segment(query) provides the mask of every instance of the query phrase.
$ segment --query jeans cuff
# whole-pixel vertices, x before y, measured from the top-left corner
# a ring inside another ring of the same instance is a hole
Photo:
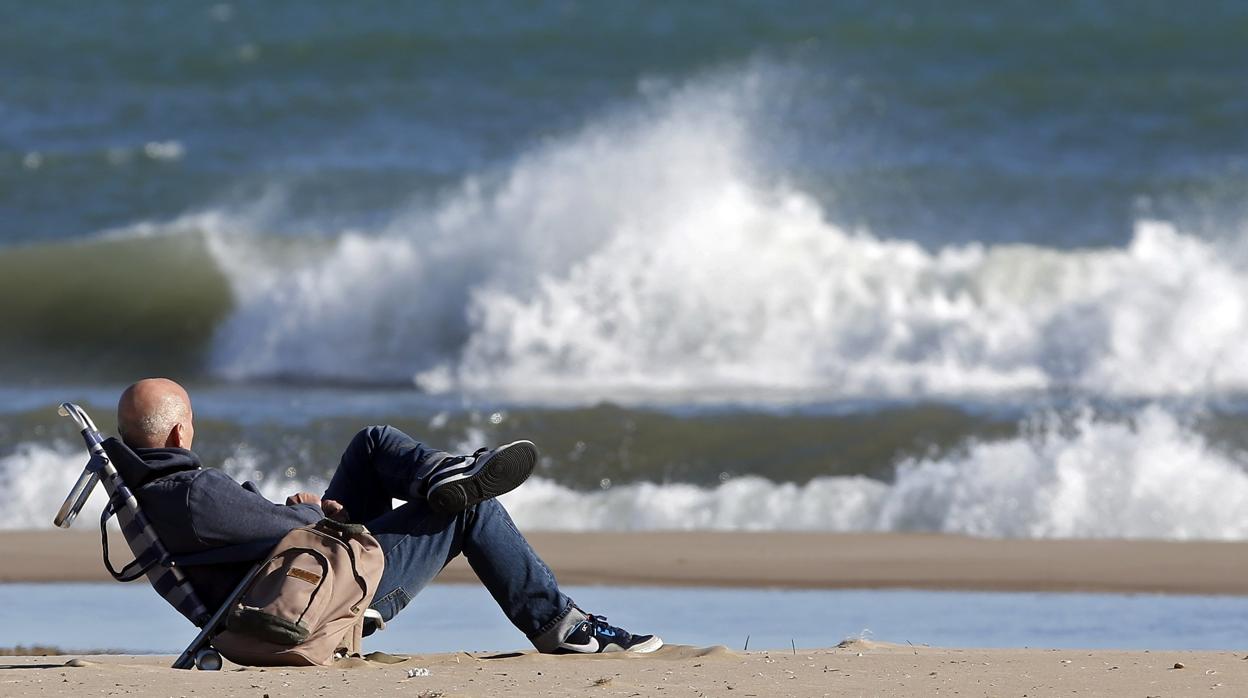
[[[568,606],[559,614],[545,625],[536,633],[529,638],[537,650],[544,653],[553,652],[576,627],[588,617],[569,600]]]

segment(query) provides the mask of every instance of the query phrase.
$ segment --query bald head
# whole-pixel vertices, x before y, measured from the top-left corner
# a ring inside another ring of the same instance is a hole
[[[151,378],[136,382],[124,391],[119,401],[117,415],[119,433],[125,443],[133,448],[176,447],[190,449],[193,437],[192,414],[189,396],[185,389],[172,380],[161,378]]]

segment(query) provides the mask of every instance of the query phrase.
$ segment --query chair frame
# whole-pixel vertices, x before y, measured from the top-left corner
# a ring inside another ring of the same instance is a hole
[[[211,645],[212,639],[223,626],[229,612],[262,567],[271,545],[257,553],[256,545],[246,544],[208,553],[175,556],[169,553],[140,507],[128,484],[123,481],[103,447],[104,438],[84,409],[67,401],[59,406],[58,413],[75,421],[90,455],[89,461],[54,518],[55,526],[68,529],[98,483],[103,482],[109,500],[101,518],[105,565],[118,581],[132,581],[144,575],[160,595],[201,630],[171,666],[176,669],[218,670],[222,664],[221,656]],[[210,613],[181,570],[189,565],[257,561],[217,610]],[[121,526],[124,536],[136,559],[121,568],[120,572],[113,569],[107,553],[106,523],[115,513]]]

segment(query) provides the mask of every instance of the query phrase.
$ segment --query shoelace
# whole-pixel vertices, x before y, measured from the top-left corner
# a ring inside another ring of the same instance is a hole
[[[470,459],[474,460],[490,450],[487,446],[477,449],[472,455],[461,455],[451,456],[443,460],[437,465],[437,469],[442,469],[447,467],[461,464],[466,462]]]
[[[474,460],[483,454],[491,450],[488,446],[477,449],[472,455],[462,455],[450,456],[438,463],[434,471],[435,473],[444,469],[465,463],[470,459]],[[432,474],[420,485],[422,494],[427,490],[428,484],[428,479]]]
[[[627,636],[626,632],[609,624],[606,617],[592,614],[588,614],[586,619],[590,622],[595,634],[599,634],[611,637]]]

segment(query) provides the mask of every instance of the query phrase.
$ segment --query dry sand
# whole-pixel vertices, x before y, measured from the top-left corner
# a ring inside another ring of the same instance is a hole
[[[988,540],[946,535],[879,534],[670,532],[590,534],[535,532],[528,537],[564,584],[625,584],[788,587],[793,588],[906,588],[992,590],[1159,592],[1210,594],[1248,594],[1248,543],[1072,540]],[[80,531],[0,532],[0,582],[75,581],[105,581],[109,579],[99,560],[99,535]],[[445,582],[476,581],[463,559],[455,561],[438,580]],[[128,559],[125,545],[118,536],[112,546],[118,563]]]
[[[399,664],[383,664],[351,659],[327,669],[242,669],[229,665],[221,672],[178,671],[166,668],[169,658],[119,656],[85,657],[85,666],[65,666],[67,657],[0,658],[0,695],[79,696],[279,696],[527,696],[550,695],[589,696],[1029,696],[1237,696],[1248,690],[1248,661],[1238,652],[1121,652],[1109,651],[945,649],[891,645],[858,641],[839,648],[782,652],[735,652],[722,648],[667,647],[652,655],[569,657],[540,656],[529,653],[498,655],[460,653],[414,656]]]
[[[351,659],[331,669],[245,669],[229,666],[222,673],[168,670],[172,657],[88,656],[82,666],[65,666],[70,657],[0,657],[0,696],[279,696],[436,695],[715,696],[1132,696],[1248,695],[1248,657],[1242,652],[1140,652],[1060,650],[985,650],[912,647],[857,641],[840,648],[761,652],[670,646],[646,656],[549,657],[525,653],[498,655],[460,653],[416,656],[394,665]],[[898,587],[952,589],[1142,591],[1146,592],[1248,594],[1248,545],[1237,543],[1175,543],[1144,541],[997,541],[935,535],[862,534],[702,533],[532,534],[531,540],[564,583],[803,587]],[[104,580],[97,537],[83,532],[36,531],[0,533],[0,581]],[[467,567],[456,563],[439,581],[468,581],[473,577]],[[408,676],[411,669],[428,670],[428,675]]]

